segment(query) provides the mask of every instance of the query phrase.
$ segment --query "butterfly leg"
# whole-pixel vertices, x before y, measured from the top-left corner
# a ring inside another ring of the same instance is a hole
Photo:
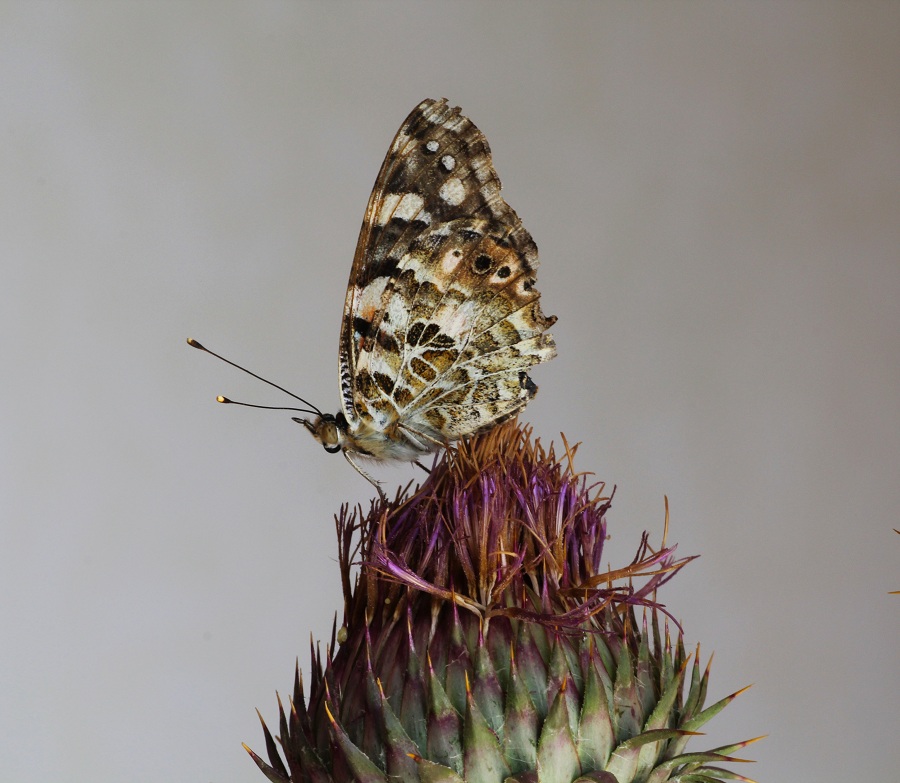
[[[436,451],[443,448],[447,448],[449,444],[446,440],[440,440],[404,424],[399,424],[398,429],[403,431],[407,434],[407,438],[414,442],[418,441],[417,445],[422,451],[429,452]]]
[[[343,455],[347,461],[355,470],[375,487],[382,502],[387,502],[387,498],[381,487],[380,483],[364,470],[352,459],[347,451],[342,451]]]
[[[414,460],[413,463],[419,467],[428,474],[430,474],[432,470],[428,468],[424,465],[418,460]]]

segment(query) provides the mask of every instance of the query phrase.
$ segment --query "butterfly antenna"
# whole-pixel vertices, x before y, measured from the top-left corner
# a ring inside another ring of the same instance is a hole
[[[238,405],[245,407],[273,410],[294,411],[311,414],[315,414],[321,416],[322,414],[317,411],[303,408],[279,406],[270,406],[258,404],[254,404],[238,401],[220,395],[215,398],[218,403]]]
[[[192,338],[187,338],[188,345],[197,349],[203,351],[228,364],[298,400],[308,407],[307,409],[258,405],[234,401],[222,396],[217,397],[218,402],[257,408],[276,410],[292,410],[321,416],[322,412],[310,402],[279,385],[262,377],[210,350]]]

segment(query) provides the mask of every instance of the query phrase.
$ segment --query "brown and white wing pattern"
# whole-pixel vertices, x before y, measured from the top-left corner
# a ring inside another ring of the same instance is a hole
[[[347,421],[344,450],[383,459],[412,459],[443,444],[489,428],[519,411],[538,390],[526,373],[531,366],[555,357],[554,339],[546,331],[556,320],[542,314],[535,284],[538,248],[514,211],[503,199],[486,138],[469,120],[444,100],[425,100],[408,116],[390,147],[369,200],[354,259],[343,316],[340,346],[340,371],[343,413]]]

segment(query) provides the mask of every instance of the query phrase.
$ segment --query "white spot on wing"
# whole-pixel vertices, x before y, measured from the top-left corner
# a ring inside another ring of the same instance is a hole
[[[494,174],[490,165],[490,160],[486,157],[475,158],[471,163],[471,167],[479,183],[486,183],[494,178]]]
[[[393,218],[398,218],[409,222],[418,216],[424,204],[423,196],[413,193],[405,194],[386,194],[376,218],[376,225],[384,225]],[[425,214],[423,218],[426,222],[430,222],[430,215]]]
[[[395,326],[399,326],[405,330],[410,313],[407,301],[400,297],[395,296],[390,298],[387,303],[386,313],[389,318],[389,322]]]
[[[450,155],[444,155],[441,159],[441,163],[447,171],[452,171],[456,164],[455,158]]]
[[[380,208],[375,221],[378,226],[385,225],[391,217],[395,208],[400,200],[400,195],[396,194],[385,194]]]
[[[446,181],[439,190],[439,197],[452,206],[458,205],[464,201],[466,197],[466,189],[462,182],[457,178],[451,178]]]
[[[467,300],[454,309],[452,316],[441,322],[441,328],[443,333],[453,337],[458,337],[466,333],[471,330],[473,324],[477,318],[477,305],[471,300]]]
[[[357,300],[356,314],[368,320],[370,319],[376,310],[380,307],[382,295],[390,278],[387,276],[381,276],[373,280],[361,290],[357,289],[356,302]]]
[[[437,141],[431,140],[426,143],[426,147],[428,151],[434,153],[439,149],[439,145]]]
[[[441,259],[441,269],[444,274],[449,275],[453,273],[459,264],[461,259],[461,255],[458,256],[454,255],[453,251],[446,252]]]
[[[483,198],[487,201],[491,201],[497,198],[500,193],[500,189],[495,181],[489,181],[480,188],[480,192]]]
[[[452,132],[459,133],[463,128],[467,122],[467,119],[461,115],[449,119],[444,123],[444,127]]]
[[[394,212],[394,217],[409,221],[415,218],[421,210],[424,204],[424,200],[422,196],[414,193],[408,193],[403,195]]]

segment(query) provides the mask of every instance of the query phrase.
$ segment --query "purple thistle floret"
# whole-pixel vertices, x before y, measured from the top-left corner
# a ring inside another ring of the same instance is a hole
[[[362,560],[387,579],[444,600],[450,600],[489,619],[499,616],[518,617],[560,629],[579,629],[593,614],[610,605],[655,606],[651,595],[692,558],[675,560],[673,546],[653,552],[645,533],[632,564],[613,573],[602,570],[603,545],[606,539],[605,515],[612,499],[603,495],[604,484],[589,485],[585,475],[578,475],[558,461],[552,447],[546,453],[538,443],[531,443],[528,430],[504,428],[477,443],[461,447],[456,462],[439,465],[434,476],[378,524],[377,534],[364,537]],[[527,588],[554,599],[532,612],[506,601],[510,591]],[[349,518],[345,510],[337,524],[342,540],[356,533],[356,517]],[[569,466],[575,449],[567,449]],[[634,588],[633,579],[647,580]],[[371,521],[359,523],[360,529],[371,525]]]

